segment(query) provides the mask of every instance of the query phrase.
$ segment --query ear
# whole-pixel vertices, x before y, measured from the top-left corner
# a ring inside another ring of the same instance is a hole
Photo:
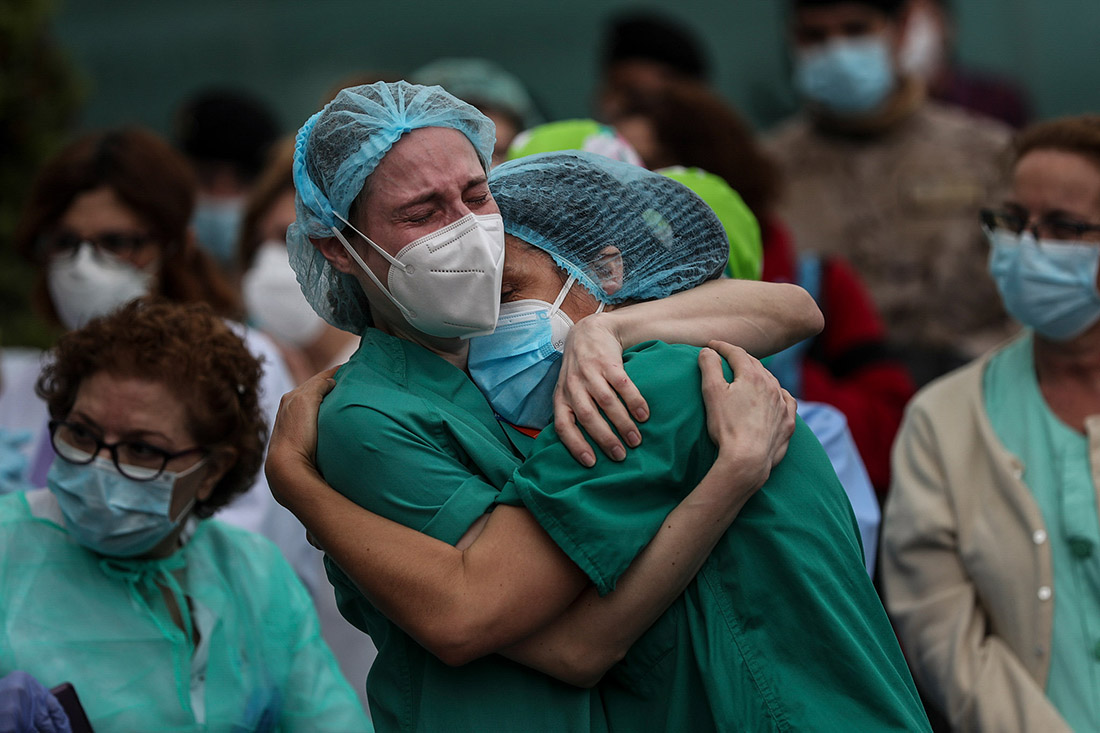
[[[594,273],[598,279],[601,289],[608,295],[612,295],[621,290],[623,282],[623,264],[620,249],[610,245],[603,248],[592,264]]]
[[[212,494],[215,486],[236,462],[238,453],[234,447],[225,446],[217,448],[209,457],[202,480],[196,492],[196,498],[199,502],[208,500]]]
[[[335,270],[348,274],[354,274],[358,267],[348,254],[341,241],[336,236],[319,239],[310,240]]]

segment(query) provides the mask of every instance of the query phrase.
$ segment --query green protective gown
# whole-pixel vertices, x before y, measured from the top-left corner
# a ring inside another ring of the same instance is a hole
[[[858,530],[850,504],[819,442],[800,419],[785,456],[762,489],[749,500],[688,589],[599,684],[612,731],[927,731],[928,724],[908,670],[885,613],[864,568]],[[626,371],[648,401],[652,417],[640,426],[644,441],[621,463],[601,459],[592,470],[577,465],[552,430],[543,430],[515,479],[501,494],[502,503],[523,503],[604,594],[609,591],[677,503],[700,482],[718,453],[707,431],[696,348],[649,342],[626,352]]]
[[[311,598],[277,548],[264,538],[211,519],[194,523],[194,532],[180,550],[164,560],[112,560],[87,551],[69,536],[52,495],[44,490],[0,496],[0,677],[14,670],[25,670],[48,687],[71,681],[96,731],[372,731],[371,724],[321,636]],[[198,646],[173,622],[159,586],[170,588],[178,604],[188,603],[199,638]]]
[[[368,328],[359,349],[336,376],[336,386],[322,403],[319,418],[318,465],[326,481],[362,507],[454,545],[476,519],[490,509],[521,460],[481,393],[461,370],[419,346]],[[442,663],[382,615],[359,593],[341,569],[326,560],[341,612],[351,622],[371,636],[379,652],[366,681],[372,716],[378,731],[604,731],[606,727],[597,692],[565,684],[493,654],[456,669]]]

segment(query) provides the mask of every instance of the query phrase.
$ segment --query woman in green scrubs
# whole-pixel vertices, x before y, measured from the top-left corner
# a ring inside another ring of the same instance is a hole
[[[493,218],[497,213],[485,179],[491,137],[481,116],[441,91],[397,83],[347,89],[300,132],[295,163],[298,219],[287,234],[291,260],[315,309],[337,326],[362,330],[363,345],[339,374],[319,421],[317,465],[338,494],[302,465],[300,446],[310,444],[308,424],[296,424],[293,412],[277,426],[267,469],[280,499],[296,513],[330,557],[328,565],[344,615],[372,635],[380,651],[367,683],[378,730],[500,729],[599,730],[606,726],[602,704],[594,692],[566,685],[488,652],[499,651],[572,681],[584,679],[592,659],[604,660],[610,636],[641,634],[679,594],[751,491],[760,485],[785,448],[793,420],[792,406],[762,368],[741,351],[738,381],[713,397],[714,409],[735,414],[754,404],[753,419],[715,436],[720,444],[738,448],[708,470],[696,489],[698,503],[683,502],[667,517],[663,531],[641,554],[615,596],[600,600],[583,572],[558,548],[525,508],[496,505],[497,495],[521,460],[518,434],[502,425],[465,373],[467,343],[448,330],[453,322],[482,313],[476,279],[459,291],[446,282],[409,286],[412,274],[431,270],[407,253],[427,241],[444,257],[453,241],[485,261],[494,324],[501,281],[493,276]],[[819,326],[816,315],[791,317],[806,301],[786,301],[798,289],[766,290],[755,283],[729,283],[655,308],[638,305],[634,316],[601,319],[630,342],[640,323],[653,337],[674,334],[701,342],[706,331],[742,337],[768,350],[788,342],[781,324],[795,323],[796,338]],[[719,261],[702,266],[682,287],[699,282],[725,263]],[[485,528],[468,548],[461,539],[471,525]],[[679,314],[701,309],[705,317],[683,324]],[[723,236],[711,214],[705,236]],[[703,366],[713,376],[721,370],[714,359]],[[468,308],[436,317],[456,302]],[[730,320],[730,311],[751,314]],[[574,406],[584,423],[584,405]]]
[[[626,730],[845,730],[904,731],[928,729],[923,710],[893,632],[866,572],[852,508],[820,444],[800,421],[784,456],[760,491],[749,499],[686,590],[599,684],[611,727]],[[652,224],[635,212],[650,210],[652,181],[636,168],[578,151],[527,157],[495,168],[489,183],[506,224],[506,259],[500,325],[495,333],[470,339],[470,373],[500,415],[528,417],[527,426],[542,429],[550,417],[524,408],[545,386],[538,382],[521,391],[508,388],[533,369],[524,346],[538,342],[542,318],[523,319],[523,313],[564,314],[575,323],[597,311],[647,296],[675,267],[651,234]],[[524,505],[602,594],[610,592],[685,493],[713,464],[720,450],[711,440],[695,348],[650,341],[625,351],[625,371],[649,403],[652,417],[641,426],[643,445],[621,462],[604,461],[589,469],[575,463],[553,430],[544,430],[498,501]]]

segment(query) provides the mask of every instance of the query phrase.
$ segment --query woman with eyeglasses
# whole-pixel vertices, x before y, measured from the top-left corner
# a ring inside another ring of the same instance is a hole
[[[294,385],[275,343],[259,332],[236,322],[243,315],[238,295],[222,276],[213,260],[202,251],[189,227],[196,200],[197,182],[189,163],[170,144],[152,132],[136,127],[123,127],[89,133],[77,138],[46,163],[33,183],[14,236],[14,248],[35,266],[34,305],[51,323],[67,330],[79,329],[92,318],[110,313],[128,300],[148,294],[179,303],[206,303],[235,329],[262,364],[261,408],[269,426],[277,411],[279,398]],[[321,590],[319,554],[306,543],[300,523],[273,500],[261,473],[254,488],[240,496],[224,513],[225,520],[262,534],[275,541],[309,587]],[[26,483],[41,487],[53,456],[47,432],[45,406],[29,394],[34,375],[12,374],[4,403],[0,401],[0,426],[32,431],[31,440],[25,445]],[[24,358],[22,372],[37,371],[38,365]]]
[[[61,337],[38,381],[37,391],[50,407],[50,437],[56,453],[44,488],[0,497],[0,676],[22,669],[49,688],[71,682],[96,730],[370,730],[370,723],[323,641],[310,597],[276,547],[262,537],[208,518],[250,487],[262,463],[267,430],[259,405],[260,365],[226,323],[204,304],[181,305],[145,299],[132,302]]]
[[[1098,510],[1100,435],[1100,116],[1082,116],[1040,123],[1023,131],[1014,142],[1011,195],[998,209],[981,212],[991,246],[990,269],[1007,310],[1026,328],[1017,338],[922,390],[911,404],[894,449],[894,479],[886,507],[880,563],[885,599],[919,685],[958,731],[1100,731],[1100,516]]]

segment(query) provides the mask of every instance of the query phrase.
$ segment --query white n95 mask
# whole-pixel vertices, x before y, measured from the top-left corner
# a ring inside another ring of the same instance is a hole
[[[291,267],[285,242],[272,240],[263,243],[256,252],[252,267],[242,276],[242,292],[250,320],[260,329],[289,344],[300,348],[308,346],[320,336],[325,323],[313,310],[303,294]]]
[[[408,323],[421,332],[438,337],[461,338],[492,332],[497,320],[504,259],[504,234],[502,218],[499,214],[481,215],[470,214],[410,243],[393,257],[340,216],[336,216],[389,262],[388,288],[383,285],[335,226],[331,229],[352,258],[386,297],[398,308]]]
[[[150,292],[154,277],[153,267],[140,269],[111,254],[97,251],[91,243],[82,243],[72,253],[54,257],[48,262],[47,287],[54,306],[63,325],[70,330],[77,330],[94,318],[108,314],[127,302]]]

